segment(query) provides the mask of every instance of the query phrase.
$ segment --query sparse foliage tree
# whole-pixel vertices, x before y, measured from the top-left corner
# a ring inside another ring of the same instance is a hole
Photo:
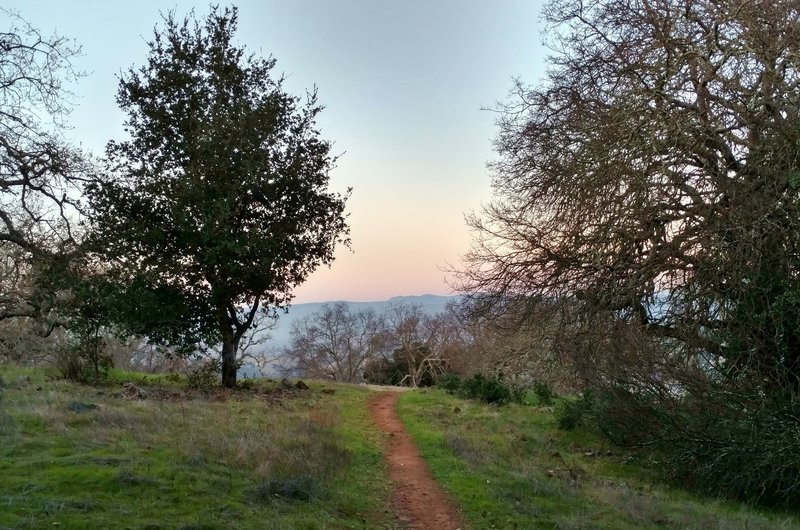
[[[583,386],[576,372],[576,367],[564,350],[569,345],[564,342],[569,332],[562,318],[566,309],[559,304],[540,301],[531,311],[520,317],[517,304],[495,309],[490,315],[481,314],[480,304],[463,303],[450,310],[451,317],[456,319],[458,354],[450,357],[451,371],[463,375],[480,374],[502,376],[505,380],[522,387],[530,387],[541,383],[562,392],[575,392],[581,390]]]
[[[305,376],[345,382],[358,382],[362,380],[365,363],[376,355],[384,347],[385,335],[383,321],[374,310],[351,311],[347,303],[341,302],[332,305],[325,304],[322,309],[303,320],[295,321],[292,327],[292,343],[286,353],[293,362],[295,369]]]
[[[74,241],[73,226],[80,211],[81,187],[92,179],[93,172],[84,154],[64,140],[65,118],[71,108],[69,83],[80,77],[71,62],[81,51],[74,43],[57,35],[46,36],[15,13],[0,8],[0,19],[7,29],[0,31],[0,240],[4,260],[14,258],[14,282],[12,286],[3,278],[3,291],[0,297],[0,319],[21,316],[39,318],[46,316],[50,308],[44,303],[52,299],[34,296],[38,271],[54,254],[66,251]]]
[[[345,198],[327,190],[333,161],[330,143],[320,138],[314,122],[321,109],[313,92],[305,103],[283,91],[281,78],[273,77],[274,60],[252,56],[232,41],[237,23],[237,10],[213,8],[205,20],[197,21],[193,16],[181,21],[168,14],[150,44],[150,54],[144,67],[129,70],[121,79],[117,103],[128,113],[127,128],[130,138],[107,145],[108,170],[104,183],[91,189],[95,249],[128,282],[138,282],[142,290],[132,294],[128,322],[155,341],[221,344],[222,383],[227,386],[235,385],[237,352],[243,337],[262,308],[286,305],[291,299],[291,291],[319,266],[332,262],[334,245],[346,239]],[[160,306],[159,301],[169,301],[174,309],[165,327],[153,318],[144,324],[134,320]]]
[[[386,311],[387,330],[393,352],[391,361],[401,367],[403,374],[399,383],[414,387],[431,385],[439,375],[447,371],[448,365],[446,355],[456,332],[454,327],[455,322],[444,313],[432,316],[424,313],[420,306],[406,303],[395,303],[389,305]]]
[[[493,164],[495,200],[469,222],[477,235],[460,286],[485,305],[516,303],[530,315],[537,300],[558,301],[569,308],[570,333],[585,375],[611,397],[630,427],[649,425],[630,438],[671,451],[688,475],[713,468],[700,482],[717,491],[785,503],[800,496],[800,461],[771,461],[753,445],[752,430],[743,427],[771,418],[774,443],[796,448],[797,416],[786,415],[800,390],[800,214],[800,90],[800,5],[796,1],[760,2],[696,0],[553,0],[543,10],[552,30],[550,68],[544,82],[531,88],[518,81],[510,102],[499,108],[498,160]],[[759,459],[758,481],[745,480],[742,463]],[[741,435],[736,444],[719,444],[720,437]]]

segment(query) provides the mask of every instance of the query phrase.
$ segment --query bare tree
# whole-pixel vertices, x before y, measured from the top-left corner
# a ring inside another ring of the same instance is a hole
[[[398,384],[414,387],[430,384],[449,368],[448,355],[452,355],[453,341],[456,335],[455,322],[444,313],[432,316],[423,312],[421,306],[407,303],[391,303],[384,312],[387,328],[387,340],[383,355],[385,363],[389,363],[402,371]]]
[[[65,84],[81,76],[74,70],[71,62],[81,50],[73,43],[57,35],[45,36],[12,11],[0,9],[0,18],[8,29],[0,32],[0,242],[17,248],[17,267],[30,277],[32,264],[40,265],[73,240],[73,224],[77,219],[82,185],[90,179],[92,173],[84,154],[64,141],[65,118],[71,107],[70,93]],[[26,292],[0,300],[0,318],[40,315],[44,308]]]
[[[263,373],[270,365],[277,361],[276,356],[269,353],[265,346],[272,338],[269,331],[273,329],[277,322],[277,315],[263,311],[256,314],[253,320],[251,327],[245,332],[240,340],[237,359],[237,364],[241,365],[242,363],[251,362]]]
[[[515,303],[501,311],[495,311],[487,318],[468,304],[451,307],[447,315],[456,321],[453,327],[455,335],[451,342],[457,345],[456,353],[447,356],[452,371],[464,375],[477,373],[498,375],[519,386],[530,386],[534,383],[543,383],[560,392],[575,392],[584,388],[577,376],[573,350],[566,339],[571,336],[568,319],[563,318],[564,309],[557,304],[541,302],[536,305],[536,309],[527,311],[525,315],[517,315]]]
[[[734,376],[753,371],[780,388],[788,384],[800,389],[800,317],[797,280],[800,249],[797,169],[800,152],[800,5],[796,1],[758,2],[695,0],[634,0],[560,1],[550,1],[544,12],[551,26],[553,56],[546,81],[532,88],[518,81],[509,103],[499,107],[498,160],[493,164],[495,200],[482,213],[469,218],[476,237],[459,287],[484,302],[517,300],[531,308],[531,297],[571,300],[593,315],[609,312],[671,342],[673,350],[694,358],[703,351],[713,355],[721,372]]]
[[[347,382],[357,382],[362,380],[364,364],[382,348],[384,326],[381,319],[374,310],[351,312],[348,305],[342,301],[333,305],[325,304],[320,311],[302,320],[294,322],[292,326],[292,343],[285,354],[294,362],[297,371],[305,376]]]
[[[483,309],[498,307],[520,315],[535,315],[541,303],[559,303],[568,324],[557,346],[573,353],[579,369],[606,400],[602,425],[618,441],[660,451],[670,472],[709,491],[794,506],[800,502],[796,401],[800,386],[800,100],[800,3],[796,0],[551,0],[543,11],[550,28],[552,54],[546,79],[532,88],[518,81],[508,103],[498,108],[497,161],[492,164],[494,201],[469,221],[476,235],[459,285]]]

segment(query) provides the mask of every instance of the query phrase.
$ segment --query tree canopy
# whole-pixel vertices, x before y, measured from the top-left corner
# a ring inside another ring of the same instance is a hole
[[[81,76],[71,65],[81,49],[69,40],[56,34],[45,35],[16,14],[0,8],[0,18],[7,27],[0,31],[0,254],[9,271],[0,278],[0,319],[24,316],[40,318],[49,312],[48,296],[41,292],[35,268],[39,269],[74,240],[74,225],[79,216],[81,189],[94,175],[86,156],[64,139],[65,119],[71,108],[70,83]]]
[[[236,376],[235,358],[239,340],[251,325],[258,310],[289,304],[292,290],[320,265],[331,263],[336,243],[346,243],[345,197],[327,190],[334,161],[330,142],[322,139],[314,121],[321,110],[314,91],[308,94],[306,103],[282,90],[282,78],[273,76],[275,60],[256,57],[233,42],[238,16],[235,8],[214,8],[202,22],[192,16],[180,21],[170,12],[155,33],[146,65],[131,69],[121,77],[117,103],[128,114],[126,129],[130,138],[108,143],[105,181],[89,190],[93,211],[93,248],[130,287],[128,325],[156,340],[173,341],[178,337],[186,344],[222,344],[223,384],[233,386]],[[138,318],[163,303],[168,300],[170,309],[163,319]]]
[[[775,456],[797,452],[798,419],[790,412],[800,391],[800,165],[800,5],[797,1],[757,2],[698,0],[552,0],[543,10],[550,29],[549,71],[542,82],[531,87],[518,80],[508,102],[498,108],[497,160],[491,165],[495,200],[469,221],[476,236],[460,281],[479,309],[496,306],[535,313],[540,302],[560,304],[565,332],[553,346],[574,355],[590,385],[601,388],[607,401],[606,428],[618,441],[664,451],[675,475],[718,492],[791,504],[800,496],[800,461]]]
[[[651,333],[672,339],[687,352],[706,351],[724,360],[724,370],[756,369],[780,386],[800,381],[799,313],[796,308],[798,261],[798,177],[800,90],[798,8],[795,2],[778,2],[768,8],[757,2],[714,2],[705,0],[635,1],[551,1],[544,11],[552,31],[550,70],[544,83],[531,88],[518,81],[510,101],[500,108],[496,146],[499,157],[492,165],[495,201],[469,221],[477,234],[462,287],[472,293],[572,298],[591,311],[616,311],[619,316],[641,323]]]

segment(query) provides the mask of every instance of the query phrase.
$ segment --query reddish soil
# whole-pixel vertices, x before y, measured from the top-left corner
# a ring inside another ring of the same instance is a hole
[[[460,530],[463,526],[454,505],[440,486],[436,483],[396,413],[396,406],[399,395],[397,392],[380,392],[370,403],[369,407],[373,419],[380,429],[390,435],[386,456],[389,466],[390,477],[394,484],[392,507],[398,519],[412,529]]]

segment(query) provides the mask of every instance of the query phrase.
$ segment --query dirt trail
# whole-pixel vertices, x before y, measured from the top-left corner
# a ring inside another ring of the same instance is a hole
[[[457,530],[463,528],[456,509],[441,487],[436,483],[396,413],[396,406],[399,396],[398,392],[379,392],[370,402],[369,408],[373,419],[382,431],[390,434],[386,457],[388,461],[390,477],[394,484],[392,506],[399,520],[414,529]]]

